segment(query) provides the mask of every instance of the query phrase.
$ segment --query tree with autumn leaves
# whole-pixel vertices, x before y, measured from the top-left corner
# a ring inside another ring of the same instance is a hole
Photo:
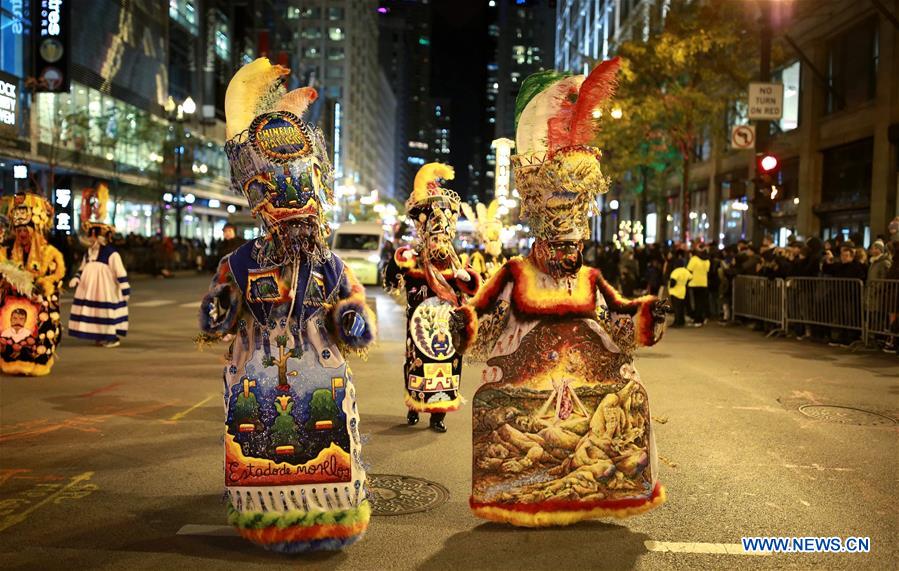
[[[690,205],[690,167],[696,158],[696,149],[707,139],[711,140],[713,152],[720,152],[729,134],[726,116],[736,101],[745,100],[748,83],[756,77],[758,66],[758,25],[753,3],[724,0],[697,2],[674,0],[663,22],[646,41],[634,40],[618,45],[617,54],[621,59],[618,90],[608,108],[599,110],[603,116],[596,143],[603,151],[604,170],[621,189],[639,194],[645,216],[647,201],[663,201],[670,178],[680,177],[681,206],[680,225],[686,238]],[[613,115],[609,111],[617,107],[622,111]]]

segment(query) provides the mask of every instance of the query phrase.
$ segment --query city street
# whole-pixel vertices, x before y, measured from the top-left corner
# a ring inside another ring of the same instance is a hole
[[[0,378],[0,555],[5,569],[219,569],[223,568],[394,569],[810,569],[892,569],[897,561],[896,473],[899,370],[895,356],[861,353],[784,339],[770,339],[740,326],[673,330],[657,347],[641,351],[636,364],[649,390],[667,504],[648,514],[622,521],[605,520],[545,530],[518,529],[480,521],[469,512],[471,437],[470,406],[448,416],[446,435],[405,425],[401,371],[403,336],[403,309],[379,289],[369,288],[379,313],[381,340],[366,362],[352,361],[366,442],[363,449],[375,492],[375,513],[364,540],[340,553],[292,557],[262,551],[236,535],[226,523],[223,498],[221,346],[200,353],[191,341],[197,333],[197,308],[209,277],[183,273],[171,281],[133,277],[130,332],[120,348],[107,349],[66,337],[60,347],[60,360],[48,378]],[[743,536],[871,537],[869,554],[741,554],[737,548]],[[471,399],[481,369],[471,366],[463,373],[464,394]],[[832,404],[861,410],[822,408]]]

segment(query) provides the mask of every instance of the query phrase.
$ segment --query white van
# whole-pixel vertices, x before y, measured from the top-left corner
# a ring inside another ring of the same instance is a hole
[[[360,282],[366,285],[378,285],[380,281],[380,263],[385,240],[383,228],[380,223],[369,222],[344,223],[335,230],[331,243],[331,251],[341,258],[352,271]]]

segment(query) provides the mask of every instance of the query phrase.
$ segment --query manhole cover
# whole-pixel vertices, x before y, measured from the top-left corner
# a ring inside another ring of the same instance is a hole
[[[813,419],[842,424],[865,426],[891,426],[896,424],[896,420],[890,417],[866,410],[850,407],[831,405],[803,405],[798,408],[801,413]]]
[[[410,476],[381,474],[368,474],[368,486],[371,496],[372,514],[376,516],[386,516],[401,515],[427,511],[435,508],[446,502],[449,497],[448,489],[437,483],[427,480]]]

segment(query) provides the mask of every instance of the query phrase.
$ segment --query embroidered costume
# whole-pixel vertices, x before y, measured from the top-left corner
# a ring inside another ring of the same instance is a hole
[[[411,426],[417,423],[421,412],[430,413],[430,427],[436,431],[445,432],[444,418],[447,412],[457,410],[461,405],[460,387],[462,367],[462,353],[474,337],[476,321],[472,310],[461,303],[478,290],[480,280],[476,271],[462,267],[451,242],[454,236],[460,201],[457,194],[440,186],[439,179],[453,179],[453,169],[437,162],[422,166],[415,178],[414,189],[407,203],[407,215],[415,221],[417,237],[413,248],[399,248],[385,269],[384,280],[386,289],[404,292],[407,305],[406,357],[404,366],[405,404],[408,410],[407,421]]]
[[[0,306],[0,369],[4,374],[38,376],[48,375],[55,361],[57,344],[61,333],[59,309],[60,283],[65,274],[64,258],[57,249],[47,243],[45,236],[53,216],[52,207],[44,197],[35,193],[16,194],[8,206],[8,214],[14,237],[13,244],[0,248],[0,286],[2,290]]]
[[[502,251],[501,233],[503,228],[502,223],[497,216],[499,201],[495,199],[487,206],[478,202],[474,211],[468,204],[463,202],[461,206],[466,218],[475,224],[476,231],[475,236],[479,243],[483,247],[483,251],[479,250],[474,251],[468,259],[468,264],[486,280],[494,275],[506,261]]]
[[[359,539],[368,527],[370,508],[366,492],[356,394],[344,352],[362,353],[375,337],[374,316],[365,303],[365,291],[341,260],[328,251],[325,240],[329,231],[323,210],[332,203],[332,172],[321,132],[300,119],[317,92],[309,87],[285,93],[282,83],[290,71],[261,58],[241,68],[232,80],[226,94],[227,142],[233,185],[244,193],[266,234],[245,244],[221,260],[210,290],[201,305],[200,324],[207,338],[226,337],[230,342],[224,373],[226,422],[225,427],[225,480],[229,501],[229,520],[243,537],[270,550],[286,552],[339,549]]]
[[[127,274],[120,255],[110,243],[116,229],[110,225],[90,220],[91,216],[101,221],[105,218],[107,193],[105,185],[101,184],[98,188],[85,190],[82,211],[82,228],[89,245],[78,271],[68,285],[75,290],[69,322],[69,334],[74,337],[91,340],[104,347],[117,347],[120,343],[119,338],[128,334],[128,302],[130,295],[130,286]]]
[[[529,257],[508,260],[471,302],[481,319],[475,353],[487,361],[482,384],[473,400],[473,487],[469,505],[477,517],[522,526],[563,525],[603,516],[623,517],[648,510],[664,501],[664,489],[659,483],[647,393],[633,364],[635,347],[657,342],[663,330],[665,306],[653,297],[625,300],[603,278],[598,270],[582,265],[581,240],[589,234],[588,217],[595,206],[596,195],[608,189],[599,167],[599,151],[586,145],[594,131],[592,112],[610,96],[617,60],[601,64],[588,78],[543,72],[526,79],[519,96],[518,155],[512,158],[523,210],[536,241]]]

